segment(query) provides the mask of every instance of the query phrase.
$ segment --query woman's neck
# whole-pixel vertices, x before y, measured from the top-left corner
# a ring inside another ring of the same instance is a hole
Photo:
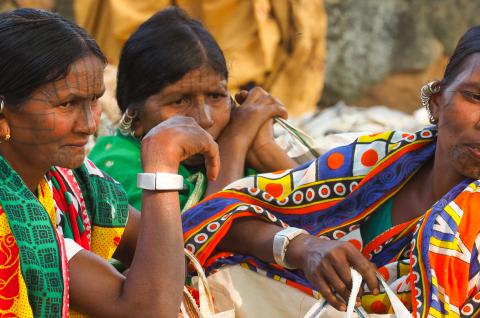
[[[431,187],[434,200],[437,201],[451,190],[451,189],[462,181],[466,179],[466,177],[460,174],[451,166],[450,162],[445,159],[449,157],[447,155],[443,155],[436,152],[435,154],[435,158],[429,177],[429,181],[426,185]]]

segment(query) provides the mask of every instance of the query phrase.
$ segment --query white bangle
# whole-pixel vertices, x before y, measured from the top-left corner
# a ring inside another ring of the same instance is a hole
[[[177,174],[157,172],[158,173],[137,173],[137,187],[142,189],[151,190],[174,191],[181,190],[184,188],[183,183],[183,176]]]
[[[275,234],[273,241],[273,254],[275,262],[279,265],[285,268],[290,269],[295,269],[295,267],[290,266],[285,259],[287,248],[289,244],[293,239],[299,235],[304,234],[308,234],[308,232],[302,229],[297,228],[293,227],[289,227],[282,230]]]

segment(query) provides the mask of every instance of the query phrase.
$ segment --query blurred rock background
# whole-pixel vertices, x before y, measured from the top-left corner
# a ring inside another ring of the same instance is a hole
[[[480,1],[463,0],[324,0],[328,17],[327,52],[324,89],[319,105],[323,107],[332,105],[342,100],[349,104],[365,106],[374,105],[386,105],[393,108],[411,112],[419,107],[418,95],[421,85],[430,80],[441,78],[449,57],[461,35],[470,27],[480,23]]]

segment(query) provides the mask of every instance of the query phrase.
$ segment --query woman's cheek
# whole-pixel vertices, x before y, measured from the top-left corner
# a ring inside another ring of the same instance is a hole
[[[230,120],[230,112],[228,111],[224,111],[219,118],[215,120],[215,123],[211,130],[213,130],[215,131],[215,135],[211,133],[215,140],[218,138],[218,137],[228,125],[228,124]]]
[[[100,126],[101,121],[102,107],[98,106],[93,109],[92,110],[93,115],[94,117],[94,121],[97,128]]]

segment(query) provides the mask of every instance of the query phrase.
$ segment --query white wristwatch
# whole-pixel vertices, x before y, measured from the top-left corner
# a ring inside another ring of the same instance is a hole
[[[287,264],[285,260],[286,251],[289,244],[291,240],[292,240],[299,235],[304,234],[308,234],[308,232],[302,229],[297,228],[293,227],[288,227],[275,234],[273,241],[273,254],[275,262],[279,265],[285,268],[290,269],[294,269],[296,268]]]
[[[158,173],[137,173],[137,187],[142,189],[151,190],[175,191],[184,189],[183,180],[183,176],[177,174],[157,172]]]

